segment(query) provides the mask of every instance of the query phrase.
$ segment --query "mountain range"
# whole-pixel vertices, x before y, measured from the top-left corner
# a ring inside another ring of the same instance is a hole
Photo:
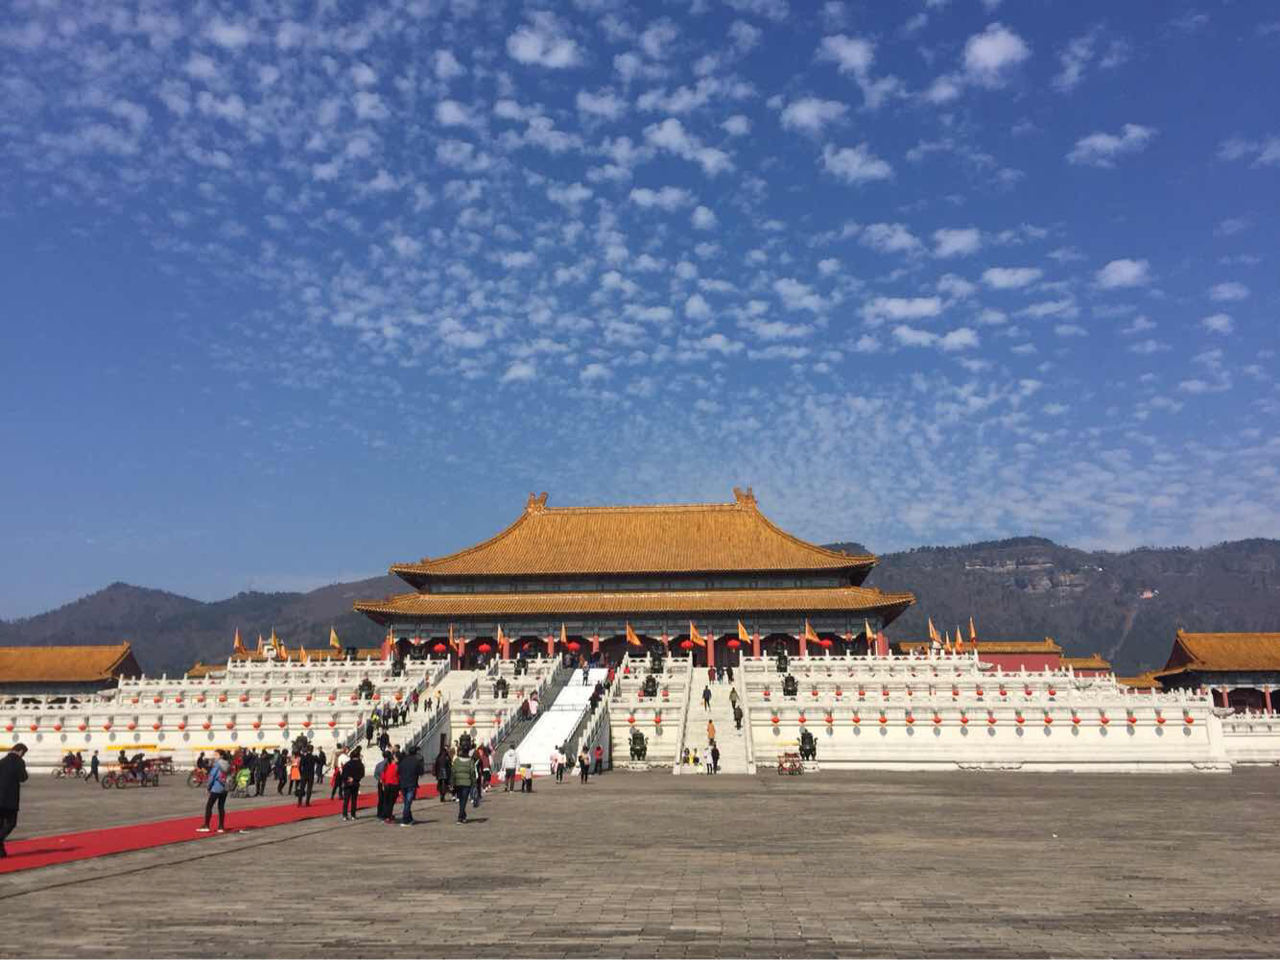
[[[1177,627],[1198,631],[1280,631],[1280,539],[1250,539],[1201,548],[1144,548],[1121,552],[1082,551],[1033,536],[951,547],[924,547],[883,555],[866,583],[890,592],[911,591],[919,601],[889,627],[890,639],[925,638],[927,617],[941,630],[967,627],[972,615],[980,640],[1054,639],[1072,656],[1100,652],[1122,675],[1164,665]],[[355,600],[408,591],[397,577],[383,576],[354,582],[333,584],[308,592],[244,593],[212,603],[119,582],[57,609],[28,618],[0,622],[0,646],[102,644],[129,640],[147,673],[181,673],[198,660],[219,660],[229,654],[233,632],[239,628],[248,647],[273,628],[289,647],[325,645],[332,625],[346,645],[375,646],[383,630],[350,608]],[[868,552],[860,543],[835,543],[831,547],[861,554]]]

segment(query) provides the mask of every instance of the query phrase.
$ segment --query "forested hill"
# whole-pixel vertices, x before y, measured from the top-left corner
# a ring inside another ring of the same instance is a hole
[[[866,584],[890,591],[911,591],[919,600],[887,631],[894,640],[925,637],[927,616],[941,629],[967,625],[972,614],[983,639],[1038,639],[1052,635],[1070,654],[1102,653],[1124,674],[1164,664],[1177,626],[1193,630],[1280,630],[1280,540],[1251,539],[1204,548],[1141,549],[1119,553],[1087,552],[1027,537],[955,547],[926,547],[883,555]],[[354,600],[405,591],[403,581],[386,576],[329,586],[306,593],[244,593],[211,604],[121,582],[45,614],[10,622],[0,621],[0,645],[113,643],[128,638],[148,673],[180,673],[197,660],[225,658],[237,627],[250,647],[273,627],[290,646],[326,644],[330,625],[336,627],[344,643],[367,646],[378,643],[382,630],[350,609]],[[869,552],[859,543],[831,544],[855,554]]]

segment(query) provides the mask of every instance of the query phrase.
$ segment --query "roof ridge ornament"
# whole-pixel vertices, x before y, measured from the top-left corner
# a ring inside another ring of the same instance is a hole
[[[526,506],[526,512],[531,513],[541,513],[545,511],[548,494],[544,491],[539,495],[530,492]]]
[[[757,505],[752,487],[741,488],[734,486],[733,491],[736,503],[740,506],[756,507]]]

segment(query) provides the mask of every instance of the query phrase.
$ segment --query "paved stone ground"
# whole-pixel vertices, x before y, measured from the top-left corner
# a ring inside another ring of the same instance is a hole
[[[372,821],[303,823],[0,877],[0,909],[8,921],[0,955],[213,956],[620,956],[631,957],[804,956],[1274,956],[1280,954],[1280,836],[1274,814],[1280,771],[1268,768],[1225,775],[1137,775],[824,773],[797,778],[614,773],[585,786],[540,782],[534,796],[493,794],[467,826],[454,826],[455,807],[420,803],[421,826],[401,829]],[[25,796],[21,836],[32,836],[39,824],[61,829],[136,819],[125,790],[83,805],[38,782]],[[148,804],[172,797],[171,815],[191,811],[191,791],[176,784],[155,791]]]

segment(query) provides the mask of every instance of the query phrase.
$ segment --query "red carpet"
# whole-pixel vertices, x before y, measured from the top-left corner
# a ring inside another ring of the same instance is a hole
[[[21,840],[10,839],[6,844],[8,857],[0,860],[0,874],[93,858],[142,849],[217,837],[218,833],[196,833],[203,822],[204,791],[191,790],[192,805],[201,815]],[[228,798],[226,814],[226,828],[228,833],[244,830],[259,829],[318,818],[337,818],[341,812],[341,800],[314,799],[311,807],[300,808],[293,803],[236,810],[236,798]],[[376,806],[376,792],[370,789],[359,796],[359,810]],[[437,792],[434,784],[419,787],[416,803],[436,798]],[[216,809],[211,826],[217,831]]]

